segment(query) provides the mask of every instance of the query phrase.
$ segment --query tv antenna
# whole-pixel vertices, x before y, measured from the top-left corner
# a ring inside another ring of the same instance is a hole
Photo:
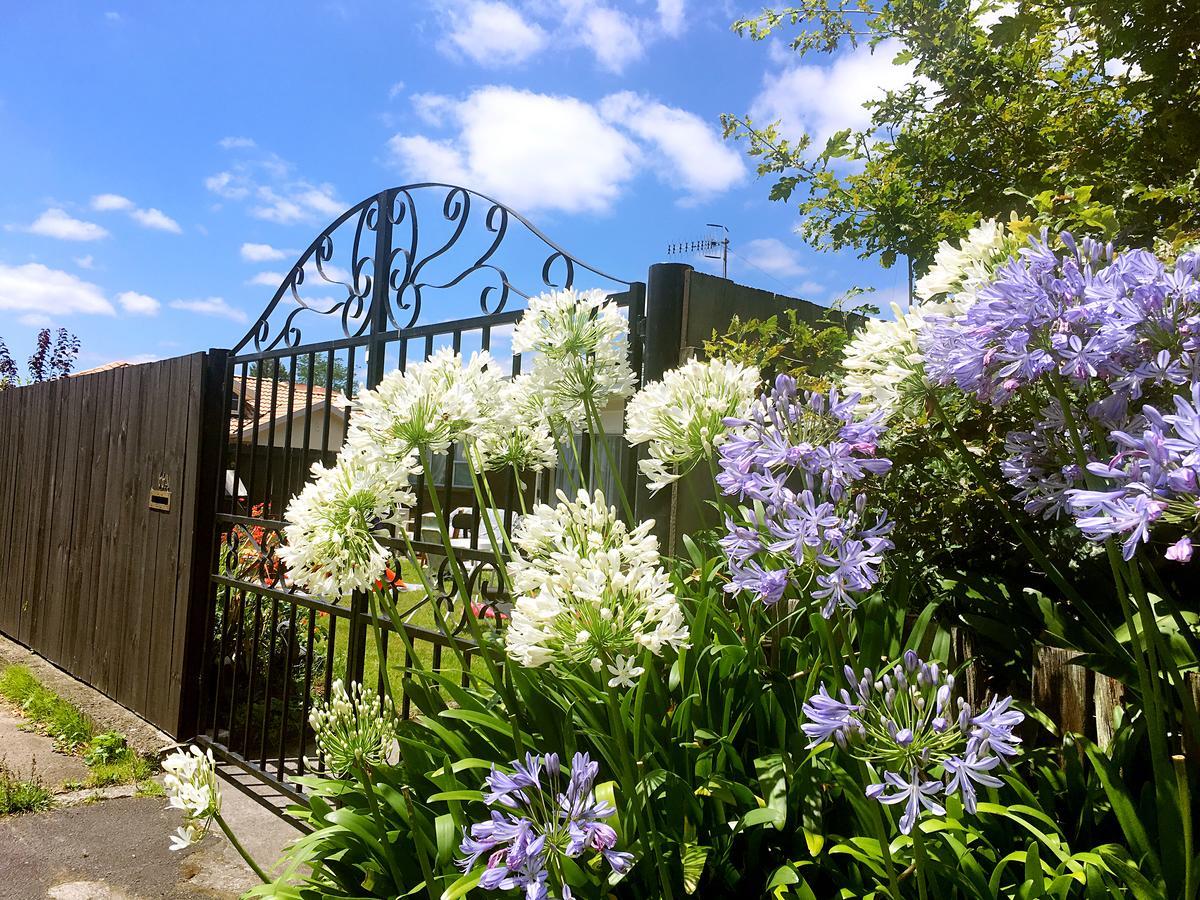
[[[729,246],[730,246],[729,229],[723,225],[709,222],[706,226],[707,232],[702,239],[668,244],[667,253],[671,256],[698,253],[709,259],[720,259],[722,263],[722,277],[727,279]]]

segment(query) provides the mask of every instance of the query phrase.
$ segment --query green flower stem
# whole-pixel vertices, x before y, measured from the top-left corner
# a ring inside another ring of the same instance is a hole
[[[1016,518],[1005,499],[997,491],[979,465],[952,423],[936,395],[931,392],[928,397],[938,417],[944,426],[957,453],[987,497],[993,502],[1006,522],[1041,568],[1072,605],[1086,620],[1095,639],[1099,642],[1112,631],[1095,612],[1042,549],[1040,545]]]
[[[448,638],[451,650],[458,660],[464,672],[470,672],[470,663],[458,642],[452,636],[438,602],[435,590],[418,558],[407,529],[400,529],[406,546],[406,551],[416,569],[437,624],[442,633]],[[411,641],[402,623],[397,620],[394,613],[389,609],[398,633],[402,636],[411,659],[418,659]]]
[[[480,518],[484,525],[505,591],[511,597],[513,592],[505,560],[505,554],[510,558],[515,555],[507,533],[502,527],[501,530],[502,539],[498,539],[489,513],[491,509],[497,509],[489,486],[486,493],[480,483],[487,484],[486,476],[479,476],[475,470],[475,464],[479,459],[473,458],[469,448],[467,452],[468,467],[475,497],[480,507]]]
[[[924,843],[919,820],[913,825],[912,839],[914,851],[914,859],[915,871],[919,894],[921,900],[928,900],[928,890],[926,882],[926,875],[927,857],[925,852]]]
[[[1156,651],[1169,680],[1178,694],[1186,731],[1194,742],[1200,735],[1200,728],[1194,698],[1176,662],[1171,648],[1164,644],[1164,638],[1158,628],[1149,597],[1142,581],[1137,557],[1127,563],[1130,585],[1138,602],[1144,630],[1148,631],[1148,642],[1155,645]],[[1188,742],[1184,741],[1184,748],[1188,747]]]
[[[625,721],[618,701],[612,689],[605,689],[603,673],[600,677],[601,689],[604,695],[614,739],[614,744],[618,751],[615,755],[619,757],[617,769],[622,792],[632,806],[639,803],[637,761],[630,758],[622,751],[631,746]],[[649,820],[645,835],[656,861],[664,859],[660,844],[652,804],[646,803],[643,809]],[[655,864],[662,890],[662,897],[666,900],[673,900],[673,892],[666,865]]]
[[[238,839],[221,815],[217,813],[214,817],[218,825],[231,844],[260,880],[265,884],[269,884],[271,880]]]
[[[387,866],[396,890],[401,891],[406,887],[393,855],[387,852],[389,848],[386,839],[389,830],[383,818],[375,792],[370,777],[370,773],[362,765],[354,765],[353,772],[362,785],[372,816],[384,840],[384,855]],[[418,843],[418,836],[414,834],[414,843]]]
[[[622,473],[616,463],[614,455],[608,443],[601,416],[592,399],[588,398],[585,402],[585,409],[591,424],[594,428],[593,437],[598,439],[617,488],[620,501],[628,523],[632,527],[635,523],[632,507],[623,482]]]
[[[1152,761],[1156,779],[1162,785],[1168,784],[1164,768],[1167,756],[1165,720],[1156,683],[1157,673],[1153,633],[1157,633],[1157,625],[1153,622],[1145,603],[1138,603],[1146,644],[1144,649],[1136,627],[1126,582],[1128,572],[1112,538],[1104,540],[1104,547],[1114,582],[1116,592],[1128,630],[1148,720],[1148,732],[1152,749]],[[1076,463],[1090,489],[1097,491],[1101,486],[1089,471],[1085,446],[1064,385],[1060,377],[1051,372],[1049,382],[1063,414]]]
[[[1193,835],[1192,818],[1190,814],[1190,791],[1187,767],[1185,757],[1181,755],[1174,755],[1172,759],[1176,777],[1178,795],[1181,801],[1181,808],[1187,812],[1182,816],[1183,828],[1183,844],[1185,869],[1184,900],[1193,900],[1197,893],[1198,881],[1193,849]]]
[[[574,494],[584,488],[584,476],[578,450],[575,445],[573,428],[567,422],[562,422],[565,435],[565,442],[560,436],[557,422],[551,420],[550,427],[555,441],[560,447],[565,445],[569,450],[569,454],[574,463],[574,470],[567,463],[567,453],[563,453],[564,469],[567,475],[569,484]]]
[[[887,836],[887,823],[882,806],[876,802],[872,802],[874,809],[874,815],[870,816],[872,827],[876,834],[888,879],[889,892],[893,900],[902,900],[899,879],[891,852],[890,842]],[[859,782],[864,789],[871,781],[865,762],[858,760]]]
[[[404,786],[402,793],[408,811],[410,823],[414,826],[414,838],[413,843],[417,853],[418,861],[430,900],[439,900],[440,894],[437,890],[431,864],[425,849],[420,840],[421,834],[415,827],[417,819],[409,788]],[[403,885],[397,881],[397,890],[401,889]]]
[[[465,575],[462,571],[451,541],[448,528],[436,490],[430,489],[432,511],[438,524],[442,542],[456,587],[464,605],[464,615],[472,635],[487,668],[493,684],[503,699],[510,716],[514,718],[514,733],[519,753],[521,746],[516,720],[520,713],[520,706],[491,651],[485,640],[482,629],[470,606],[470,596],[467,590]],[[432,470],[432,455],[426,449],[424,462],[427,472]],[[464,663],[464,671],[470,672],[469,663]],[[446,637],[453,639],[447,630]],[[439,618],[439,626],[444,628]],[[435,602],[435,614],[438,609]]]
[[[522,516],[527,515],[528,512],[524,495],[524,483],[521,476],[521,472],[516,465],[511,465],[512,475],[516,489],[515,491]]]
[[[371,617],[371,630],[377,647],[377,664],[378,672],[387,696],[394,704],[395,698],[387,669],[386,656],[382,638],[382,626],[379,621],[381,617],[380,606],[381,602],[378,594],[383,594],[383,589],[368,591],[368,606]]]

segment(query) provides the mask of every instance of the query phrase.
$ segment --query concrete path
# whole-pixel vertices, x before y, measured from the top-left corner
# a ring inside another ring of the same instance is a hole
[[[32,772],[56,793],[56,807],[44,812],[0,818],[0,900],[156,900],[160,898],[238,898],[258,880],[221,833],[215,832],[187,851],[169,851],[169,835],[183,822],[179,811],[167,809],[166,798],[133,796],[132,785],[84,792],[64,790],[64,782],[85,780],[88,769],[78,757],[55,753],[51,739],[22,729],[24,722],[17,711],[0,701],[0,758],[8,768],[25,776]],[[169,738],[124,708],[0,637],[0,667],[11,661],[28,665],[43,683],[88,712],[104,726],[122,730],[140,751],[155,752],[170,744]],[[226,821],[263,867],[270,871],[298,831],[240,790],[230,780],[223,783],[223,813]]]

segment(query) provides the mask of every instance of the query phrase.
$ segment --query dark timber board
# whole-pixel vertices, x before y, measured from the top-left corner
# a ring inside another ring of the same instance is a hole
[[[10,451],[0,455],[0,630],[173,734],[178,728],[182,692],[190,687],[179,676],[185,642],[194,544],[195,490],[199,461],[201,380],[206,374],[205,353],[0,391],[0,428]],[[168,480],[172,503],[168,512],[151,510],[147,502],[161,475]]]

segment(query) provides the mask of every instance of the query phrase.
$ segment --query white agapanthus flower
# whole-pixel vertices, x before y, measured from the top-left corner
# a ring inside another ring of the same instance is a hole
[[[601,290],[578,292],[569,289],[546,293],[532,298],[526,311],[515,327],[512,342],[514,352],[536,354],[532,374],[534,382],[560,416],[576,426],[585,423],[587,404],[600,411],[613,397],[627,397],[632,393],[635,377],[628,361],[627,337],[628,323],[615,302],[608,300]]]
[[[531,375],[525,374],[503,383],[500,388],[494,427],[480,438],[476,447],[484,470],[512,467],[517,469],[538,471],[555,466],[558,458],[558,449],[549,424],[549,411]]]
[[[170,850],[181,850],[201,840],[208,832],[215,817],[221,812],[221,794],[211,751],[203,752],[193,744],[187,751],[179,750],[166,757],[161,764],[165,774],[163,783],[170,807],[181,810],[184,815],[184,824],[171,835]]]
[[[449,348],[443,348],[424,361],[387,374],[375,389],[362,392],[354,402],[354,411],[346,441],[348,447],[372,459],[404,459],[411,451],[444,453],[453,442],[473,442],[494,429],[502,377],[488,352],[476,352],[466,360]]]
[[[854,334],[853,338],[845,348],[841,366],[843,370],[843,385],[846,392],[860,394],[859,410],[867,414],[882,408],[889,416],[901,407],[906,385],[923,383],[924,374],[923,359],[916,337],[932,315],[951,316],[961,313],[962,307],[956,301],[929,302],[914,306],[906,313],[893,303],[894,320],[871,320]]]
[[[998,266],[1019,249],[1020,241],[1008,232],[1003,224],[989,218],[976,226],[955,246],[946,241],[941,242],[936,252],[933,265],[915,284],[915,294],[920,300],[953,297],[965,308],[973,304],[978,291],[990,281]]]
[[[317,702],[310,713],[309,722],[314,731],[316,744],[331,772],[341,778],[356,768],[364,769],[386,763],[395,746],[397,735],[397,720],[394,706],[389,698],[382,699],[371,689],[353,681],[348,689],[340,678],[332,684],[329,703]]]
[[[312,467],[313,478],[290,503],[286,514],[289,524],[284,530],[285,543],[276,550],[278,558],[287,566],[289,578],[315,596],[337,599],[355,590],[368,590],[386,573],[390,554],[380,542],[385,524],[396,522],[402,509],[416,502],[408,481],[417,468],[412,455],[374,459],[346,449],[330,469],[318,462]]]
[[[614,678],[624,682],[632,676],[629,664],[644,648],[659,656],[667,646],[678,649],[686,644],[689,633],[669,579],[660,562],[657,539],[649,533],[653,520],[629,530],[598,491],[593,498],[582,490],[573,502],[560,492],[558,506],[539,505],[516,526],[513,538],[517,553],[508,565],[515,601],[505,638],[507,655],[522,665],[536,667],[553,662],[591,665],[597,672],[605,665],[615,667]]]
[[[702,459],[710,458],[726,437],[724,418],[743,415],[755,398],[761,378],[758,368],[724,360],[692,361],[667,373],[663,380],[647,384],[629,402],[626,412],[626,439],[633,446],[648,442],[649,457],[639,463],[642,472],[650,479],[649,488],[655,492],[690,472]]]

